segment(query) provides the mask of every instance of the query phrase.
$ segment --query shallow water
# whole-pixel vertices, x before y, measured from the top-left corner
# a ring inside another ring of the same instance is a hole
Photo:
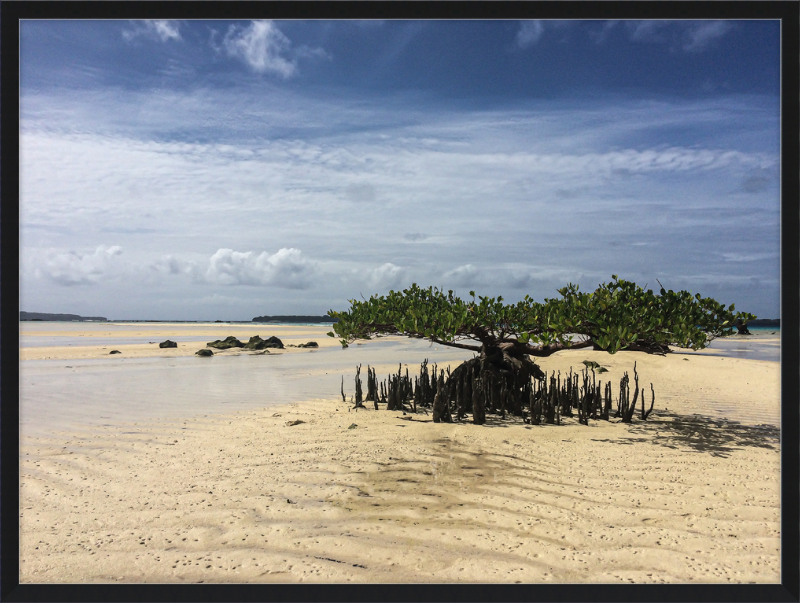
[[[697,354],[745,359],[780,362],[780,332],[778,331],[774,334],[770,331],[751,329],[752,335],[736,335],[729,337],[716,339],[706,348],[697,352],[690,350],[683,350],[679,348],[673,348],[674,353],[690,355]]]
[[[108,337],[94,336],[88,337],[70,336],[20,335],[20,347],[64,347],[87,346],[99,346],[110,347],[122,345],[158,343],[165,340],[162,338],[158,341],[153,341],[153,336],[114,336]],[[179,343],[198,342],[209,342],[209,336],[171,336],[171,340]]]
[[[391,365],[395,371],[398,363],[409,364],[412,372],[418,371],[419,364],[427,357],[431,363],[463,360],[473,356],[469,351],[436,346],[417,340],[402,341],[375,341],[345,349],[334,347],[299,353],[244,354],[206,358],[196,357],[65,360],[33,360],[20,363],[20,436],[36,435],[94,424],[110,424],[140,420],[233,412],[310,399],[334,399],[339,397],[344,375],[344,389],[348,399],[353,395],[355,367],[362,363],[361,381],[366,384],[366,365]],[[384,379],[387,369],[378,376]]]
[[[461,361],[472,357],[472,352],[430,344],[422,339],[372,340],[343,349],[338,347],[322,348],[300,353],[242,354],[235,356],[152,358],[109,358],[86,360],[28,360],[20,363],[20,429],[23,436],[90,425],[233,412],[310,399],[333,399],[339,397],[343,374],[347,399],[353,394],[355,366],[363,365],[362,382],[366,384],[366,365],[379,366],[379,379],[396,370],[399,363],[410,365],[411,372],[416,373],[421,362],[427,357],[431,362]],[[116,345],[154,341],[153,336],[133,336],[142,326],[92,323],[90,328],[98,336],[78,337],[70,332],[87,329],[87,323],[27,323],[22,330],[22,345],[38,345],[38,340],[46,340],[49,345]],[[675,349],[675,354],[720,356],[780,362],[780,340],[769,330],[754,330],[752,336],[737,336],[713,341],[708,349],[697,351]],[[171,338],[178,341],[209,341],[208,335],[188,335]],[[52,332],[56,330],[70,334],[57,336],[29,334],[38,330]],[[197,324],[179,326],[195,330]]]

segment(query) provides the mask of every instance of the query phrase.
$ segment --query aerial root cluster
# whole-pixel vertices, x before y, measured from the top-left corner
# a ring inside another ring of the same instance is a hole
[[[522,418],[528,424],[561,424],[561,417],[577,417],[581,424],[588,425],[589,420],[621,419],[625,423],[631,423],[641,394],[640,418],[645,421],[654,409],[655,395],[652,382],[650,406],[646,408],[645,391],[639,389],[639,377],[634,363],[634,390],[631,398],[630,377],[626,371],[621,379],[615,405],[612,393],[612,381],[597,380],[595,369],[590,363],[583,371],[564,374],[554,371],[549,376],[540,371],[536,374],[523,370],[508,370],[488,362],[484,358],[476,357],[463,363],[452,371],[438,369],[436,364],[429,366],[427,358],[420,366],[419,376],[410,377],[408,367],[403,374],[402,363],[396,373],[379,382],[374,369],[367,365],[367,392],[363,393],[360,364],[356,369],[354,409],[365,408],[364,402],[372,402],[376,411],[382,403],[386,409],[414,413],[431,410],[434,422],[463,421],[470,414],[474,424],[485,424],[487,412],[505,418],[506,413]],[[346,402],[343,376],[341,394]]]

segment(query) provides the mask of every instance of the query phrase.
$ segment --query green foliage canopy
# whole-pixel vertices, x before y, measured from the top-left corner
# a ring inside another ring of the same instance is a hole
[[[521,354],[547,356],[561,349],[591,347],[613,353],[624,350],[664,353],[669,345],[683,348],[702,349],[715,337],[731,335],[734,324],[755,319],[755,315],[739,312],[734,315],[734,308],[686,291],[675,292],[661,288],[659,296],[613,274],[613,281],[599,286],[593,293],[584,293],[571,283],[558,291],[563,298],[535,302],[528,296],[515,304],[504,304],[502,297],[493,298],[477,296],[470,291],[471,300],[466,301],[433,287],[421,288],[415,284],[401,292],[390,291],[386,296],[373,295],[368,301],[350,300],[351,308],[343,312],[328,311],[329,316],[339,319],[327,335],[340,338],[343,348],[357,339],[368,339],[376,335],[401,335],[428,339],[437,343],[479,351],[498,348]],[[480,346],[461,343],[466,340],[480,342]],[[582,336],[570,342],[570,334]]]

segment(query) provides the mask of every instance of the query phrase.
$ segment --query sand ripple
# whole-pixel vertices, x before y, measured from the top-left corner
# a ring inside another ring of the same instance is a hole
[[[470,582],[775,582],[779,580],[780,512],[778,429],[746,426],[662,412],[646,423],[629,426],[593,421],[591,425],[533,426],[493,419],[489,426],[432,424],[429,416],[373,411],[348,412],[340,400],[311,402],[228,416],[99,429],[64,440],[32,440],[21,452],[21,582]],[[298,419],[306,422],[290,427],[286,423]]]

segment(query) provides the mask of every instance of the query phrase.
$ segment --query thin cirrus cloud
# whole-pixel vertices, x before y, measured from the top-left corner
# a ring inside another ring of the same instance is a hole
[[[703,52],[734,29],[734,25],[727,21],[706,21],[680,20],[674,21],[658,20],[624,21],[624,27],[630,41],[652,43],[670,43],[671,48],[690,53]],[[522,49],[536,45],[542,38],[546,31],[565,27],[570,23],[559,21],[530,20],[521,22],[516,35],[516,46]],[[605,41],[620,22],[612,20],[604,22],[600,29],[587,29],[586,34],[598,44]]]
[[[29,198],[49,199],[49,203],[27,203],[22,206],[23,222],[62,227],[91,236],[86,217],[104,221],[104,229],[136,226],[143,231],[156,225],[164,235],[149,231],[148,247],[178,257],[194,253],[192,241],[213,241],[222,249],[256,249],[263,229],[279,223],[283,239],[277,247],[300,248],[312,256],[347,262],[366,255],[372,265],[397,264],[397,253],[410,253],[411,263],[404,254],[403,265],[420,262],[426,247],[407,244],[424,240],[420,225],[437,233],[437,241],[449,241],[439,252],[443,261],[457,266],[473,241],[504,241],[528,251],[562,231],[592,232],[602,223],[604,237],[618,232],[620,216],[657,229],[651,203],[658,200],[665,209],[657,217],[671,225],[680,224],[689,206],[720,195],[702,191],[711,183],[741,182],[742,173],[754,173],[761,179],[746,183],[746,198],[729,197],[727,215],[732,221],[776,180],[777,155],[727,148],[668,147],[608,150],[607,136],[620,136],[614,121],[602,122],[576,111],[566,130],[545,130],[547,110],[532,114],[519,113],[499,124],[495,114],[433,115],[422,123],[390,129],[386,138],[341,131],[325,139],[239,141],[231,144],[163,142],[133,139],[124,134],[73,134],[85,129],[80,122],[66,122],[67,132],[54,131],[43,117],[22,131],[21,150],[29,162],[21,177]],[[261,283],[300,288],[312,285],[301,269],[291,278],[265,263],[259,266],[255,252],[244,258],[232,252],[217,257],[205,283],[232,284]],[[702,105],[695,111],[670,106],[651,112],[640,128],[649,129],[667,109],[700,127],[719,118]],[[190,100],[172,99],[193,110],[195,120],[208,114],[215,96],[200,96]],[[348,105],[327,101],[327,107],[302,107],[298,114],[319,115],[321,111],[348,112]],[[234,232],[241,223],[254,224],[254,234],[242,233],[246,240],[219,240],[220,233]],[[403,250],[392,247],[380,225],[393,224],[402,235]],[[697,245],[698,235],[689,230],[664,234]],[[539,131],[534,149],[515,142],[527,132]],[[476,280],[465,270],[446,275],[456,284]],[[425,139],[448,140],[456,130],[459,144],[430,146]],[[482,254],[484,264],[505,261],[490,248]],[[576,148],[547,144],[567,134]],[[505,234],[511,224],[526,225],[528,233]],[[157,272],[176,275],[174,263],[166,262]],[[636,112],[629,112],[628,128],[635,134]],[[568,248],[559,253],[560,259],[580,253]],[[354,247],[348,237],[358,231],[360,244]],[[299,225],[297,217],[325,226]],[[159,123],[159,110],[151,110],[152,123]],[[403,277],[386,269],[392,283]],[[387,118],[380,113],[370,117],[378,122]],[[125,252],[136,253],[127,239]],[[581,131],[572,136],[573,124]],[[578,256],[569,262],[580,265]]]
[[[734,252],[730,253],[722,253],[720,254],[726,262],[754,262],[769,259],[777,259],[780,255],[776,253],[739,253]]]
[[[687,30],[685,36],[686,38],[683,44],[683,49],[689,52],[699,52],[706,49],[716,40],[720,39],[730,31],[733,27],[729,22],[721,21],[705,22],[693,23]]]
[[[645,20],[636,22],[631,21],[624,23],[631,40],[636,42],[659,43],[669,42],[674,50],[678,48],[686,52],[692,53],[701,52],[712,46],[715,41],[720,39],[733,30],[734,26],[730,22],[724,21],[670,21]]]
[[[540,20],[531,20],[522,22],[516,36],[516,42],[519,48],[524,48],[536,44],[541,37],[544,31],[544,23]]]

